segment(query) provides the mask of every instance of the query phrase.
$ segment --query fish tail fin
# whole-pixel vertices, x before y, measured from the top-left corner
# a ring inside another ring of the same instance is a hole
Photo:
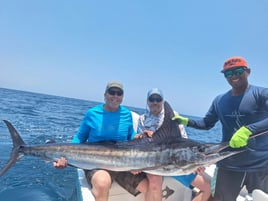
[[[20,159],[20,158],[24,155],[19,153],[19,148],[25,144],[21,137],[17,131],[14,127],[9,121],[5,120],[3,120],[6,125],[7,126],[11,136],[13,143],[13,147],[12,151],[11,156],[8,162],[0,171],[0,176],[1,176],[11,167],[16,163],[16,161]]]

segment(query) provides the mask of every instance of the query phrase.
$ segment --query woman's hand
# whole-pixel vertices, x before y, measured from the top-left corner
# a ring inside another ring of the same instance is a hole
[[[138,139],[144,137],[145,135],[151,138],[153,136],[154,132],[149,130],[144,130],[143,133],[136,134],[134,137],[134,139]]]

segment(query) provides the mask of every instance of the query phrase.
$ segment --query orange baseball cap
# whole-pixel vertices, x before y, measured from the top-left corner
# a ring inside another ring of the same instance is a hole
[[[248,65],[246,61],[243,57],[235,56],[234,57],[228,58],[224,63],[222,72],[223,72],[229,69],[237,67],[246,67],[247,69]]]

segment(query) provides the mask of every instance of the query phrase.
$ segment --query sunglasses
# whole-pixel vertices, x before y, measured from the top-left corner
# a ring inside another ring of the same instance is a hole
[[[122,96],[123,95],[123,91],[119,90],[119,91],[112,90],[108,90],[108,94],[112,96],[117,95],[118,96]]]
[[[162,102],[163,99],[161,97],[153,98],[155,97],[150,97],[148,98],[149,102],[159,102],[157,103]]]
[[[227,70],[223,72],[225,77],[228,78],[230,78],[234,75],[240,76],[241,75],[245,72],[246,68],[244,67],[238,67],[240,68],[230,69],[232,70]]]

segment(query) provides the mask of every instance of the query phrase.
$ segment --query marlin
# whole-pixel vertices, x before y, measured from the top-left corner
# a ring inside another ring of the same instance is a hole
[[[199,166],[212,164],[223,159],[239,153],[245,150],[229,150],[227,142],[218,144],[207,144],[201,143],[188,139],[182,138],[177,122],[171,120],[174,114],[172,109],[167,102],[164,102],[165,114],[164,120],[162,125],[155,133],[153,138],[145,137],[140,139],[123,142],[111,142],[78,144],[70,143],[55,143],[36,145],[27,145],[23,140],[13,125],[9,121],[5,120],[4,121],[10,133],[13,143],[13,147],[9,161],[6,164],[0,171],[0,176],[4,175],[19,159],[26,155],[36,156],[46,160],[55,161],[62,157],[66,158],[69,166],[84,169],[93,169],[97,168],[115,171],[141,171],[152,174],[166,176],[172,176],[183,175],[191,173]]]

